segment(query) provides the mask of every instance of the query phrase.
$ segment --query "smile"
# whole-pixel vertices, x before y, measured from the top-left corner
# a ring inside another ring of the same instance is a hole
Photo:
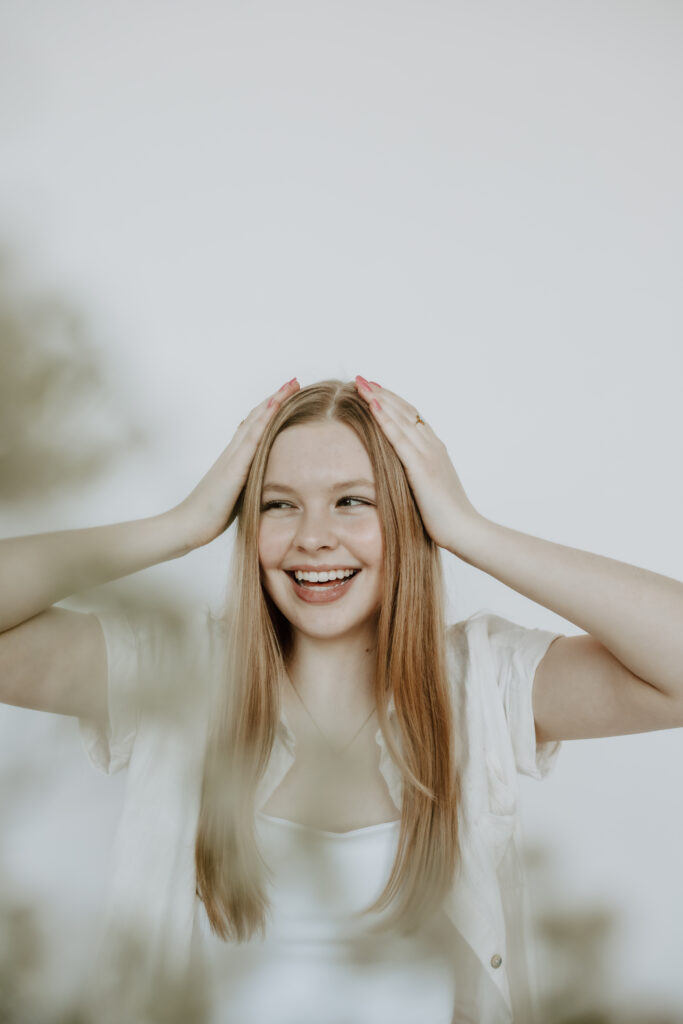
[[[331,581],[344,579],[349,577],[359,570],[348,568],[343,569],[334,569],[317,571],[295,570],[293,572],[295,579],[300,582],[317,583],[324,583]]]
[[[319,572],[298,570],[291,570],[286,573],[291,579],[294,592],[300,599],[308,603],[326,603],[334,601],[340,598],[347,592],[356,576],[362,571],[358,569],[340,569]]]

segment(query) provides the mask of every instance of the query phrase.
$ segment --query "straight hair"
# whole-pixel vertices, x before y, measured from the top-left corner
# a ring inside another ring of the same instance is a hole
[[[459,860],[458,841],[459,774],[456,767],[451,705],[445,658],[444,584],[439,549],[426,532],[402,463],[353,385],[330,379],[304,388],[289,397],[272,417],[257,446],[246,483],[236,507],[238,525],[225,610],[225,675],[218,693],[206,750],[195,852],[197,888],[213,932],[223,940],[242,942],[265,932],[269,905],[265,886],[270,873],[258,846],[255,817],[261,781],[267,768],[280,721],[280,686],[292,640],[291,626],[266,593],[261,583],[258,544],[263,482],[272,444],[281,431],[299,424],[331,420],[350,426],[364,445],[373,467],[383,542],[383,590],[378,618],[374,691],[379,725],[390,755],[402,775],[403,792],[397,853],[385,888],[366,912],[386,911],[380,927],[408,933],[439,907],[452,884]],[[388,701],[394,695],[396,732],[388,718]]]

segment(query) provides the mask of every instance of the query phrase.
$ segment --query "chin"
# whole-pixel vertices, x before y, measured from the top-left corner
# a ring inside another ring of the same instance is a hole
[[[290,624],[294,630],[316,639],[336,639],[372,628],[376,628],[379,612],[379,605],[376,594],[373,600],[369,600],[369,595],[362,591],[350,592],[337,602],[327,603],[307,603],[298,598],[293,592],[289,578],[278,572],[274,577],[262,576],[262,584],[265,592],[281,614]]]
[[[370,628],[370,624],[367,620],[345,624],[333,624],[322,625],[318,628],[309,623],[290,623],[294,631],[313,640],[322,641],[335,641],[346,638],[350,639],[357,633],[364,633]]]
[[[379,610],[371,611],[362,616],[342,614],[328,606],[306,606],[302,608],[293,608],[291,602],[282,600],[282,596],[268,591],[270,598],[281,614],[295,631],[315,639],[335,639],[371,628],[376,629],[379,614]]]

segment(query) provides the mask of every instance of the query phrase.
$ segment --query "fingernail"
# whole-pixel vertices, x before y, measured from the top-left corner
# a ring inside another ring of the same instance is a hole
[[[375,399],[374,399],[370,402],[370,406],[376,409],[377,410],[381,410],[381,406],[379,402]]]
[[[361,385],[367,389],[369,389],[370,385],[366,379],[359,375],[357,375],[355,379],[356,381],[360,382]]]

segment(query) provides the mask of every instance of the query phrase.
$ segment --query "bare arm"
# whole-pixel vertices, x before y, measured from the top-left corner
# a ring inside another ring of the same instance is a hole
[[[107,716],[107,664],[104,638],[97,619],[93,616],[58,608],[51,608],[0,635],[0,698],[2,702],[33,709],[73,715],[104,722]]]
[[[537,668],[533,692],[534,713],[538,739],[553,740],[612,735],[683,726],[683,582],[626,563],[524,534],[484,518],[471,505],[444,445],[411,405],[392,392],[358,377],[356,385],[402,461],[429,535],[440,546],[586,631],[581,637],[560,637],[552,643]]]
[[[459,556],[586,631],[583,635],[555,639],[537,668],[533,691],[534,713],[539,740],[571,739],[624,734],[683,726],[683,646],[681,626],[683,619],[683,582],[629,564],[527,535],[479,517],[470,524],[466,542],[459,541]]]
[[[105,720],[107,703],[107,667],[104,637],[96,617],[50,606],[75,592],[127,575],[192,550],[185,538],[187,529],[182,513],[175,510],[158,517],[115,525],[0,540],[0,701],[29,708]]]
[[[161,562],[183,555],[193,548],[180,506],[170,512],[154,517],[120,524],[0,540],[0,633],[30,619],[57,602],[76,592],[125,576]]]
[[[96,617],[51,606],[74,593],[122,577],[186,553],[213,540],[224,531],[234,513],[235,504],[244,485],[256,446],[265,426],[281,402],[299,388],[293,380],[250,412],[225,450],[189,496],[174,509],[154,517],[112,525],[0,540],[0,701],[30,708],[101,719],[106,718],[107,665],[104,638]]]

